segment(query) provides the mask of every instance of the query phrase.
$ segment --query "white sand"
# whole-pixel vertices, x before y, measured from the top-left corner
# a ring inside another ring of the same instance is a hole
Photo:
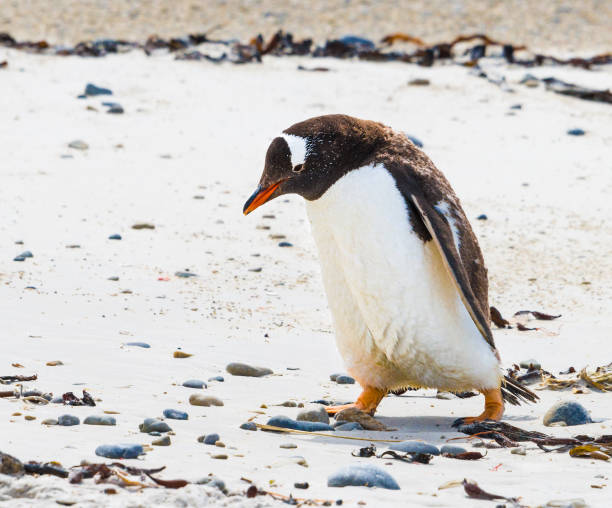
[[[146,57],[140,53],[91,59],[36,56],[0,49],[0,60],[8,59],[9,67],[0,71],[1,120],[0,253],[0,375],[39,373],[39,382],[27,384],[57,394],[86,388],[101,401],[97,407],[33,406],[0,398],[0,449],[23,460],[58,460],[67,467],[85,460],[101,461],[93,451],[101,443],[150,443],[153,438],[138,432],[138,423],[171,407],[189,411],[189,421],[168,421],[176,433],[171,447],[156,448],[136,463],[145,467],[168,466],[159,477],[195,479],[214,472],[236,493],[247,489],[242,476],[276,492],[310,498],[341,499],[350,507],[362,500],[369,506],[485,506],[485,502],[468,499],[460,487],[438,491],[443,482],[471,478],[492,493],[523,497],[523,503],[533,507],[553,499],[583,498],[590,506],[606,506],[610,490],[590,487],[609,483],[609,464],[544,453],[531,444],[523,457],[501,448],[476,463],[437,458],[428,466],[350,457],[350,451],[369,443],[243,431],[237,428],[265,403],[269,406],[258,422],[280,413],[296,417],[297,409],[272,406],[287,400],[306,402],[328,396],[337,400],[354,399],[359,388],[329,383],[329,373],[344,370],[335,347],[314,248],[300,198],[278,199],[245,219],[241,207],[259,179],[268,142],[291,123],[320,114],[341,112],[382,121],[423,139],[426,152],[449,177],[471,218],[486,212],[489,221],[472,221],[489,267],[492,302],[507,316],[522,308],[564,314],[539,332],[494,331],[504,365],[534,357],[552,372],[610,363],[612,275],[611,177],[612,108],[517,85],[512,95],[456,66],[426,69],[406,65],[268,58],[263,65],[236,66],[174,61],[168,56]],[[611,434],[612,400],[608,394],[541,391],[539,405],[507,408],[506,422],[560,436]],[[431,390],[385,398],[376,417],[398,431],[387,433],[349,433],[354,436],[426,440],[438,444],[458,435],[449,428],[453,418],[480,413],[482,398],[439,400]],[[34,500],[5,500],[5,506],[45,505],[56,499],[111,506],[208,505],[218,493],[196,485],[182,490],[103,495],[103,486],[70,486],[65,480],[25,478],[20,484],[41,486]],[[398,480],[402,491],[327,488],[326,477],[340,466],[363,462],[382,466]],[[556,400],[573,399],[588,407],[597,423],[571,428],[543,428],[542,415]],[[117,427],[44,427],[40,420],[66,413],[84,416],[118,410]],[[207,392],[223,399],[225,407],[191,408],[186,400],[194,391],[180,386],[184,379],[225,375],[225,383],[210,383]],[[534,72],[602,86],[610,80],[610,71],[538,69]],[[230,360],[272,367],[276,375],[260,379],[233,377],[223,372]],[[114,90],[114,96],[76,100],[88,81]],[[224,450],[196,443],[196,436],[217,431],[228,447]],[[264,506],[270,499],[247,500],[241,497],[216,501],[233,506]],[[125,115],[106,115],[102,100],[121,102]],[[330,73],[297,72],[297,64],[330,66]],[[270,234],[286,234],[294,248],[279,249]],[[91,147],[85,153],[66,147],[71,140],[84,139]],[[406,83],[417,76],[431,79],[431,87],[410,87]],[[130,225],[143,220],[157,225],[155,230],[133,231]],[[200,275],[194,279],[176,279],[173,272],[187,268]],[[10,260],[27,248],[36,256],[20,264]],[[152,349],[122,348],[128,341],[148,341]],[[283,460],[296,454],[308,460],[308,469]],[[564,133],[575,126],[587,130],[585,137],[570,137]],[[179,347],[195,356],[176,360],[171,354]],[[11,482],[1,477],[0,496],[9,495]],[[309,481],[310,490],[296,491],[295,481]],[[512,83],[524,75],[521,69],[507,73]],[[508,117],[509,105],[523,103],[523,109]],[[294,451],[278,448],[285,441],[299,445]],[[229,460],[213,460],[211,453],[228,453]],[[106,240],[113,233],[123,234],[122,242]],[[64,366],[45,366],[50,360],[63,360]],[[37,416],[33,422],[12,413]]]

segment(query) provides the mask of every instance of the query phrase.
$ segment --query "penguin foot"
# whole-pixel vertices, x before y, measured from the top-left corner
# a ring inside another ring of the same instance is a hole
[[[459,418],[453,422],[452,427],[456,427],[480,421],[489,420],[498,421],[502,418],[504,411],[504,407],[501,389],[497,388],[498,389],[481,390],[481,392],[485,397],[485,409],[479,416]]]
[[[366,386],[361,394],[355,403],[337,406],[330,406],[326,407],[327,413],[333,415],[344,409],[355,407],[360,410],[373,416],[381,400],[386,396],[387,392],[386,390],[381,390],[377,388]]]

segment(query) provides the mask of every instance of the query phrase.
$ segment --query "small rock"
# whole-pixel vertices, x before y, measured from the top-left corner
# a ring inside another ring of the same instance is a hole
[[[184,382],[183,382],[182,386],[190,388],[199,389],[207,388],[207,386],[205,382],[201,380],[195,379],[191,379]]]
[[[519,363],[519,367],[530,370],[539,370],[541,369],[541,365],[537,360],[533,359],[527,359],[529,360],[524,360]]]
[[[151,444],[155,446],[169,446],[171,445],[171,441],[170,437],[166,435],[166,436],[160,438],[153,441],[152,442]]]
[[[82,424],[91,425],[114,426],[116,425],[116,420],[114,417],[107,415],[93,415],[85,418]]]
[[[298,482],[294,483],[294,488],[301,489],[308,489],[309,487],[309,486],[308,482]]]
[[[465,452],[467,451],[465,448],[457,446],[449,445],[443,445],[440,450],[440,453],[443,455],[455,456]]]
[[[56,396],[52,398],[50,402],[56,404],[63,404],[63,397],[59,396]]]
[[[240,429],[251,431],[257,431],[257,427],[255,423],[253,422],[246,422],[240,425]]]
[[[56,425],[58,425],[58,420],[54,418],[46,418],[48,419],[44,419],[41,423],[43,425],[51,426]]]
[[[109,276],[107,280],[112,281],[119,281],[119,277],[115,276],[111,276],[110,278]]]
[[[24,418],[25,420],[30,421],[35,420],[36,418],[35,416],[31,415],[25,415]]]
[[[54,360],[56,361],[50,361],[45,364],[48,366],[59,366],[63,365],[63,362],[59,360]]]
[[[359,430],[365,430],[363,426],[360,423],[356,422],[340,422],[338,425],[338,423],[334,425],[335,430],[345,432]]]
[[[122,239],[121,235],[117,234],[113,234],[108,237],[109,240],[122,240]]]
[[[211,381],[224,382],[224,378],[221,376],[214,376],[210,378],[208,380],[210,383]]]
[[[96,448],[95,455],[113,459],[125,458],[124,459],[136,458],[144,453],[143,445],[135,444],[121,444],[117,445],[101,445]]]
[[[215,444],[220,438],[219,434],[215,433],[211,434],[209,434],[205,436],[202,436],[205,438],[201,441],[205,444],[210,445],[215,445]]]
[[[297,403],[293,401],[286,401],[280,404],[279,405],[279,406],[286,407],[297,407]],[[298,420],[300,419],[299,417]]]
[[[363,428],[367,430],[382,431],[389,430],[386,426],[367,413],[364,412],[355,407],[352,407],[341,410],[335,415],[336,422],[346,421],[344,422],[358,422]]]
[[[163,416],[166,418],[170,419],[183,420],[187,420],[188,418],[188,413],[181,411],[173,409],[165,409],[163,412]]]
[[[198,275],[192,272],[186,271],[176,271],[174,275],[180,278],[185,278],[198,277]]]
[[[477,220],[481,220],[483,221],[488,220],[488,216],[485,214],[479,214],[481,215],[477,216]]]
[[[354,384],[355,382],[354,378],[351,377],[347,375],[340,375],[336,377],[335,382],[338,384]]]
[[[362,486],[371,487],[375,487],[394,490],[399,490],[400,488],[395,479],[382,469],[370,464],[354,464],[342,468],[330,476],[327,483],[328,487]]]
[[[217,455],[213,455],[210,457],[214,459],[227,460],[228,458],[229,457],[225,454],[215,454]]]
[[[424,146],[422,141],[419,139],[411,135],[406,134],[406,136],[413,144],[419,148],[421,148]]]
[[[173,357],[175,358],[182,359],[191,357],[194,354],[190,354],[182,351],[176,351],[173,353]]]
[[[18,459],[8,454],[6,454],[0,451],[0,474],[9,475],[22,475],[24,471],[24,467],[22,462]]]
[[[73,415],[65,414],[58,417],[58,425],[63,426],[70,426],[79,425],[80,423],[80,419]]]
[[[334,373],[330,375],[330,380],[334,382],[335,382],[338,376],[345,375],[341,373]]]
[[[297,421],[285,416],[275,416],[268,420],[267,425],[298,430],[314,432],[319,431],[324,431],[335,430],[328,424],[319,422],[301,421]]]
[[[140,432],[146,433],[155,432],[167,432],[172,430],[170,426],[165,422],[157,418],[146,418],[143,423],[140,424],[139,427]]]
[[[85,90],[84,94],[87,96],[110,95],[114,94],[113,93],[110,89],[101,87],[99,87],[91,83],[88,83],[85,88]]]
[[[226,447],[225,443],[221,442],[222,441],[217,441],[215,444],[216,447],[224,448]]]
[[[580,404],[576,402],[564,401],[556,404],[547,411],[543,418],[543,422],[545,426],[550,426],[554,423],[560,422],[564,423],[568,426],[572,426],[585,424],[593,422],[587,410]]]
[[[293,247],[293,244],[289,242],[285,241],[281,241],[283,242],[279,242],[278,245],[280,247]]]
[[[212,406],[222,406],[225,404],[218,398],[213,396],[200,394],[192,394],[189,398],[189,404],[197,406],[203,406],[207,407]]]
[[[512,110],[520,110],[522,109],[522,105],[520,104],[514,104],[510,106],[511,111]]]
[[[120,104],[116,103],[103,103],[103,105],[109,106],[107,105],[112,104],[107,111],[108,114],[121,114],[125,113],[123,108]]]
[[[297,421],[301,421],[318,422],[326,424],[329,424],[329,416],[326,411],[324,406],[318,406],[320,407],[299,412],[296,419]]]
[[[155,229],[155,225],[147,223],[137,223],[133,225],[132,224],[132,229],[137,230],[148,229],[153,230]]]
[[[409,85],[414,86],[426,86],[430,85],[430,81],[429,79],[419,78],[414,78],[408,82]]]
[[[273,372],[271,369],[260,367],[253,366],[241,363],[232,362],[226,366],[226,371],[231,374],[235,376],[256,377],[260,377],[272,374]]]
[[[71,141],[68,145],[68,147],[75,149],[82,150],[87,150],[90,146],[85,142],[81,140],[73,140],[75,141]]]
[[[26,261],[25,260],[25,258],[21,256],[15,256],[17,257],[13,258],[13,261],[20,262]]]
[[[129,346],[144,348],[148,348],[152,347],[147,343],[141,342],[129,342],[124,345]]]
[[[416,454],[418,453],[434,455],[440,455],[440,450],[436,446],[426,443],[418,441],[404,441],[392,444],[389,449],[405,453]]]
[[[582,129],[578,128],[574,128],[567,131],[567,134],[573,136],[582,136],[586,134],[586,132]]]
[[[514,448],[511,449],[511,454],[521,455],[525,456],[526,454],[526,448],[522,446]]]
[[[29,258],[33,258],[33,253],[32,255],[31,251],[28,250],[23,252],[17,257]]]
[[[280,448],[285,449],[296,449],[297,447],[297,445],[293,443],[282,443],[280,446]]]

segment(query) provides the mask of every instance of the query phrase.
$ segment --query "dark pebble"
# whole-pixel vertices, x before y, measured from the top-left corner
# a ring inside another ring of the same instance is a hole
[[[28,250],[23,252],[17,257],[29,258],[32,258],[33,256],[32,252]]]
[[[308,482],[298,482],[294,483],[294,488],[301,489],[308,489],[309,487],[309,486]]]
[[[65,426],[70,426],[79,425],[80,423],[80,419],[73,415],[65,414],[58,417],[58,425]]]
[[[109,415],[93,415],[85,418],[83,424],[89,425],[112,426],[116,426],[116,419]]]
[[[341,376],[337,376],[335,380],[337,384],[354,384],[355,380],[351,377],[347,375],[339,375]]]
[[[63,404],[63,398],[60,396],[56,396],[52,398],[50,402],[52,403],[59,404]]]
[[[118,445],[102,445],[97,447],[95,451],[96,455],[112,459],[118,459],[123,458],[125,459],[136,458],[144,453],[143,447],[138,444],[120,444]]]
[[[352,46],[364,49],[375,49],[375,44],[370,40],[362,37],[351,35],[345,35],[338,40],[346,45]]]
[[[182,278],[186,278],[197,277],[198,275],[194,273],[186,271],[177,271],[176,273],[175,271],[175,276]]]
[[[418,441],[403,441],[401,442],[392,444],[389,449],[406,453],[421,453],[433,455],[440,455],[440,450],[436,446],[426,443]]]
[[[466,449],[458,446],[448,445],[443,445],[440,450],[440,453],[452,456],[454,456],[458,455],[467,451]]]
[[[283,242],[279,242],[278,245],[280,247],[293,247],[293,244],[289,242],[285,241],[281,241]]]
[[[146,418],[143,423],[139,425],[140,432],[148,433],[151,432],[167,432],[172,430],[168,424],[156,418]]]
[[[328,487],[364,486],[369,487],[375,487],[394,490],[399,490],[400,488],[394,478],[382,469],[370,464],[354,464],[342,468],[328,477]]]
[[[85,88],[85,92],[84,92],[86,96],[108,95],[112,95],[113,92],[109,89],[101,87],[99,87],[91,83],[88,83]]]
[[[522,109],[522,105],[520,104],[512,104],[514,105],[510,106],[510,109],[515,110],[520,110]]]
[[[203,438],[203,443],[209,445],[214,445],[220,438],[219,434],[215,433],[207,435]]]
[[[486,214],[482,214],[477,217],[477,220],[488,220],[488,216]]]
[[[364,430],[363,426],[360,423],[356,422],[337,422],[340,424],[335,424],[334,427],[336,431],[343,431],[343,432],[359,430]]]
[[[267,425],[297,430],[313,432],[335,430],[328,424],[317,422],[301,421],[297,421],[285,416],[276,416],[269,419]]]
[[[207,388],[207,386],[205,382],[201,380],[195,379],[191,379],[186,381],[182,384],[182,386],[190,388],[200,389]]]
[[[586,132],[582,129],[578,128],[574,128],[567,131],[567,134],[573,136],[582,136],[586,134]]]
[[[12,260],[14,261],[21,262],[25,261],[25,257],[21,256],[17,256]]]
[[[188,418],[188,413],[181,411],[173,409],[165,409],[163,412],[163,416],[166,418],[170,419],[183,420],[187,420]]]
[[[214,381],[220,382],[224,382],[224,378],[221,376],[215,376],[208,379],[209,382]]]
[[[246,422],[240,425],[240,429],[251,431],[257,431],[257,427],[255,423],[253,422]]]
[[[554,423],[559,422],[563,422],[568,426],[572,426],[585,424],[593,422],[587,410],[580,404],[576,402],[564,401],[556,404],[547,411],[543,418],[543,422],[545,426],[549,426]]]
[[[226,365],[226,371],[231,374],[235,376],[256,377],[260,377],[274,373],[271,369],[260,367],[253,366],[241,363],[234,362]]]
[[[117,234],[113,234],[108,237],[109,240],[122,240],[122,239],[121,235]]]
[[[131,342],[124,344],[127,346],[131,346],[145,348],[149,348],[151,347],[148,343],[140,342]]]

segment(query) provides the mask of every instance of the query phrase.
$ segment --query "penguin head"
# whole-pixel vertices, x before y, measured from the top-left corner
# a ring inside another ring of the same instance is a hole
[[[257,188],[244,205],[243,212],[246,215],[268,201],[284,194],[295,193],[310,201],[315,200],[322,196],[329,187],[348,172],[361,166],[364,162],[384,140],[385,127],[381,124],[358,119],[343,115],[325,115],[307,120],[294,125],[284,131],[280,136],[273,139],[266,153],[264,169]]]

